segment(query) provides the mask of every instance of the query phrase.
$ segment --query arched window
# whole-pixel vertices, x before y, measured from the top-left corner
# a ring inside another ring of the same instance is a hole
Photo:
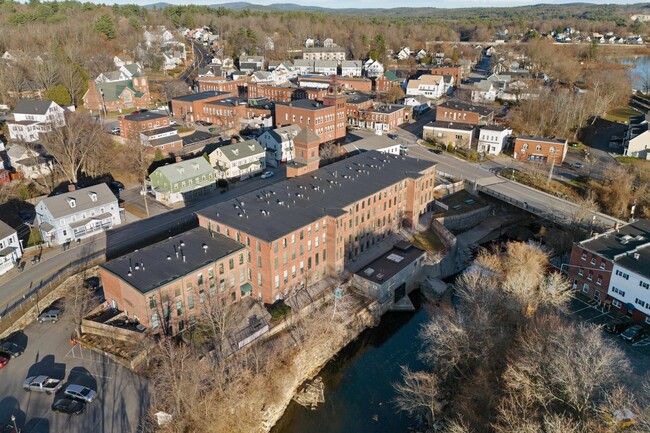
[[[552,147],[550,147],[549,152],[551,153],[555,153],[555,149],[552,145]]]
[[[536,151],[541,151],[542,149],[541,145],[537,145],[536,147]]]

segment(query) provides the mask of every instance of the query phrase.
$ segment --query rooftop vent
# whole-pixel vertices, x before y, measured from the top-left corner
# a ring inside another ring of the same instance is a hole
[[[208,247],[208,246],[205,242],[204,244],[203,242],[202,247],[205,253],[206,251],[207,253]]]
[[[375,271],[371,268],[367,268],[367,269],[363,271],[364,275],[369,276],[373,275]]]
[[[633,256],[634,259],[637,260],[640,258],[640,254],[638,253],[634,253]]]
[[[385,257],[389,260],[395,263],[399,263],[404,260],[404,257],[394,253],[393,253]]]

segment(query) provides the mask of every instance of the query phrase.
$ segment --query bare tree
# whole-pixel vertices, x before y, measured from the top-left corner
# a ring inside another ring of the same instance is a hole
[[[66,113],[66,125],[43,135],[42,143],[47,152],[53,156],[61,171],[70,183],[76,184],[80,171],[93,166],[98,162],[105,160],[107,151],[111,146],[110,141],[102,129],[101,125],[93,121],[87,114],[78,112]]]
[[[99,305],[99,298],[94,289],[90,286],[85,284],[85,272],[80,275],[72,279],[68,287],[64,300],[64,305],[66,316],[71,320],[75,327],[75,332],[78,338],[81,334],[81,327],[82,321],[90,312],[93,308]]]
[[[149,212],[147,198],[147,190],[146,179],[149,173],[149,169],[154,159],[154,154],[151,147],[146,146],[138,139],[134,140],[129,140],[126,144],[126,151],[130,156],[129,163],[132,173],[136,175],[137,179],[141,186],[141,191],[147,215],[149,218]]]
[[[35,79],[43,88],[48,89],[52,87],[58,83],[59,77],[58,70],[54,63],[48,61],[44,61],[38,63],[35,68]]]
[[[337,158],[342,155],[342,150],[340,146],[333,142],[324,143],[320,148],[319,152],[321,160],[325,163],[333,162]]]
[[[429,373],[423,371],[415,372],[406,367],[401,367],[401,374],[402,380],[394,385],[395,390],[397,394],[395,401],[399,410],[406,412],[409,416],[413,416],[419,418],[427,424],[432,425],[436,420],[442,409],[441,396],[441,390],[439,385],[438,378],[435,374]]]
[[[22,87],[26,80],[26,72],[19,64],[12,64],[10,65],[6,65],[0,68],[0,81],[3,82],[3,86],[6,90],[7,93],[13,93],[14,97],[18,98]]]
[[[212,342],[219,356],[223,354],[223,346],[226,342],[226,338],[234,329],[237,322],[238,314],[238,309],[232,304],[227,303],[224,297],[219,297],[215,292],[208,290],[200,294],[200,313],[199,324],[208,328],[212,337]]]
[[[58,73],[60,82],[66,89],[71,96],[73,105],[78,105],[78,101],[82,94],[82,93],[86,86],[86,82],[81,74],[77,65],[69,63],[60,63],[58,66]]]

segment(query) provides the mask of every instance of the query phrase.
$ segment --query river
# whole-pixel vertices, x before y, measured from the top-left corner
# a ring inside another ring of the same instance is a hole
[[[430,311],[421,304],[421,295],[416,291],[410,295],[417,309],[415,313],[388,313],[383,316],[379,326],[366,330],[354,341],[347,346],[332,360],[328,363],[320,373],[325,385],[325,403],[320,404],[316,410],[309,410],[292,401],[282,418],[273,429],[271,433],[303,433],[308,432],[331,433],[372,433],[377,432],[404,433],[414,431],[414,423],[403,413],[397,413],[393,401],[395,394],[392,384],[400,380],[400,365],[406,365],[415,370],[424,367],[416,357],[421,344],[418,335],[421,326],[430,316]]]
[[[643,90],[644,86],[644,81],[646,81],[646,76],[650,76],[650,56],[641,55],[631,58],[624,58],[617,61],[622,64],[630,66],[629,73],[633,83],[633,88],[639,90]]]

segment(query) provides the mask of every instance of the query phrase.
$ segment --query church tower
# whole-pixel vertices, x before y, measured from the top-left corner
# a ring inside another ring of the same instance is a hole
[[[294,157],[292,162],[288,163],[287,168],[287,178],[296,177],[314,171],[318,169],[320,160],[319,151],[320,138],[309,127],[305,127],[293,138],[294,148]]]

